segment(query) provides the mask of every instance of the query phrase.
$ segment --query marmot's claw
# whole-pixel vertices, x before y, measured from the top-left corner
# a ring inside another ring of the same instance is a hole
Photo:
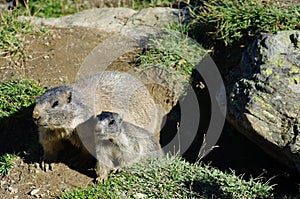
[[[111,173],[118,173],[122,171],[123,169],[119,167],[120,168],[115,168],[111,170]]]
[[[107,179],[107,175],[105,175],[97,177],[95,181],[98,183],[104,183]]]
[[[53,163],[46,163],[44,160],[42,163],[42,170],[46,172],[51,171],[53,171]]]
[[[40,164],[41,169],[45,172],[52,171],[53,171],[54,165],[54,164],[49,162],[44,159],[43,158]]]

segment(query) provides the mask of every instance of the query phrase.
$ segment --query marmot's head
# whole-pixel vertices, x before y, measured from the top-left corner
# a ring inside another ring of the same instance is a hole
[[[33,113],[33,119],[40,128],[44,128],[54,130],[60,129],[61,130],[65,130],[65,132],[70,133],[76,128],[76,126],[83,122],[86,115],[88,111],[80,101],[74,92],[75,92],[71,87],[67,86],[59,86],[47,90],[44,94],[36,99],[36,104]]]
[[[101,114],[97,115],[97,120],[95,128],[95,136],[100,139],[102,140],[106,140],[113,139],[119,135],[123,132],[123,120],[119,114],[118,113],[110,112],[102,112]]]

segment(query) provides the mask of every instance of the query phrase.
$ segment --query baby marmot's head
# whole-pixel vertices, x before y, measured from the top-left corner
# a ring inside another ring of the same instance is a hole
[[[95,133],[96,137],[102,140],[107,140],[112,139],[116,137],[122,133],[123,129],[123,121],[121,117],[118,113],[110,112],[105,112],[105,111],[98,115],[97,116],[97,120],[95,128]]]

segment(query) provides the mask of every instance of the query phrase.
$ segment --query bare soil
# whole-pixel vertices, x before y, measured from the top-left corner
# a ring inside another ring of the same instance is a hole
[[[0,58],[1,74],[1,80],[11,79],[13,77],[19,78],[20,77],[28,79],[33,79],[48,87],[63,84],[68,84],[74,81],[78,70],[85,57],[102,41],[109,36],[107,33],[100,32],[94,29],[80,28],[71,28],[69,29],[48,29],[47,33],[43,34],[43,33],[26,36],[25,42],[25,50],[26,58],[20,60],[16,59],[12,62],[10,62],[10,57]]]
[[[60,196],[62,192],[67,191],[76,187],[86,187],[93,182],[93,172],[84,172],[72,169],[63,163],[55,163],[53,171],[44,172],[39,165],[42,153],[42,147],[38,144],[37,131],[31,119],[32,106],[27,109],[22,111],[8,118],[1,120],[2,125],[0,125],[1,136],[0,143],[0,154],[15,152],[20,156],[14,160],[14,167],[7,176],[0,177],[0,194],[1,198],[51,198]],[[10,57],[0,58],[0,75],[1,81],[17,78],[33,79],[39,82],[46,87],[72,83],[75,79],[78,70],[85,57],[102,41],[111,35],[91,29],[81,28],[73,28],[71,29],[50,29],[47,33],[30,35],[26,36],[25,45],[26,59],[16,59],[12,62]]]
[[[65,191],[73,189],[77,187],[87,187],[88,185],[93,183],[93,178],[79,172],[70,168],[62,163],[56,163],[53,171],[44,172],[39,168],[38,163],[27,163],[21,158],[19,157],[14,160],[14,167],[7,176],[3,177],[0,182],[1,184],[1,188],[0,192],[1,198],[21,198],[55,198],[61,195]]]

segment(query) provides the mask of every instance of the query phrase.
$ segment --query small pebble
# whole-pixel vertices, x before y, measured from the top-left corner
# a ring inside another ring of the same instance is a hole
[[[30,195],[33,196],[37,195],[37,194],[40,190],[40,188],[36,188],[30,191]]]

